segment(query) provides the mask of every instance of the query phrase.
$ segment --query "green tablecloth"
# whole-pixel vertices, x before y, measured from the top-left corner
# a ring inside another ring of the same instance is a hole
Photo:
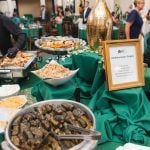
[[[37,27],[33,28],[24,28],[23,27],[22,32],[25,33],[27,38],[35,37],[39,37],[42,33],[43,27]]]
[[[97,124],[96,125],[97,130],[102,133],[102,138],[99,142],[97,149],[104,149],[109,147],[111,149],[118,147],[118,146],[128,142],[138,143],[142,145],[150,145],[150,139],[149,141],[150,133],[150,118],[149,120],[150,112],[150,103],[147,98],[143,89],[144,88],[133,88],[122,90],[115,91],[111,92],[108,91],[105,85],[105,80],[104,71],[102,67],[100,56],[94,53],[83,53],[76,55],[74,55],[70,58],[71,60],[68,66],[72,69],[80,68],[77,77],[72,80],[66,84],[58,87],[53,87],[47,84],[42,81],[32,88],[32,94],[36,97],[38,101],[46,99],[56,99],[60,98],[71,99],[75,100],[74,92],[76,87],[80,87],[81,97],[81,102],[87,105],[91,108],[95,115]],[[72,63],[72,66],[70,66],[70,63]],[[147,74],[148,71],[144,72]],[[62,64],[65,62],[61,62]]]
[[[85,28],[79,28],[79,32],[78,30],[79,34],[78,36],[80,39],[87,40],[87,32]]]
[[[57,25],[58,35],[61,36],[63,36],[63,28],[62,23],[58,24]]]
[[[149,120],[150,112],[150,103],[145,94],[143,88],[134,88],[128,89],[109,92],[106,87],[105,83],[104,83],[95,94],[90,101],[89,106],[94,113],[94,114],[96,118],[96,124],[97,130],[101,132],[102,134],[102,138],[99,143],[101,143],[109,141],[122,142],[129,142],[141,144],[150,146],[150,118]]]
[[[38,101],[46,99],[56,99],[60,98],[71,99],[75,99],[74,94],[76,87],[80,86],[81,98],[81,102],[85,104],[88,104],[88,100],[91,98],[92,94],[96,91],[99,86],[99,84],[102,82],[99,82],[101,77],[101,63],[99,63],[101,57],[94,53],[82,53],[78,55],[74,55],[67,61],[68,63],[62,61],[61,63],[65,66],[67,67],[69,64],[70,69],[75,69],[80,68],[77,78],[73,78],[71,81],[66,84],[62,85],[58,87],[54,87],[50,86],[46,83],[43,82],[43,81],[38,84],[33,88],[32,93],[36,97]],[[70,63],[72,64],[70,67]],[[52,92],[47,92],[50,91]]]
[[[105,86],[105,81],[104,70],[102,69],[101,58],[97,54],[93,53],[82,53],[78,55],[73,55],[72,57],[68,58],[64,61],[60,61],[60,63],[67,67],[68,65],[70,69],[81,68],[76,78],[73,79],[65,85],[55,88],[45,83],[31,73],[28,80],[25,79],[20,83],[21,87],[21,91],[27,92],[26,89],[30,89],[32,86],[32,94],[35,95],[38,101],[45,99],[56,98],[60,98],[75,99],[74,95],[74,91],[77,86],[79,86],[81,91],[81,102],[89,106],[93,111],[95,115],[97,124],[97,130],[102,133],[102,138],[98,146],[97,145],[97,150],[115,150],[119,146],[128,141],[139,143],[143,145],[149,145],[150,130],[150,125],[149,118],[150,114],[149,110],[150,104],[142,88],[134,88],[123,90],[116,91],[112,92],[108,92]],[[150,69],[148,68],[145,72],[146,84],[145,89],[149,91],[150,90],[146,83],[149,81],[150,75]],[[45,59],[41,62],[37,62],[38,68],[41,68],[45,63]],[[3,135],[0,136],[0,141],[3,141]]]
[[[144,90],[148,92],[150,91],[150,68],[145,68],[145,83]]]

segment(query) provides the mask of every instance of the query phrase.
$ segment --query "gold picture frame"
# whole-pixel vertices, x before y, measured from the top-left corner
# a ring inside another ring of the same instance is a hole
[[[108,86],[109,91],[122,89],[129,88],[133,87],[144,86],[145,82],[144,81],[144,73],[143,56],[142,52],[141,43],[139,39],[133,39],[131,40],[112,40],[103,42],[103,46],[104,62],[106,75]]]

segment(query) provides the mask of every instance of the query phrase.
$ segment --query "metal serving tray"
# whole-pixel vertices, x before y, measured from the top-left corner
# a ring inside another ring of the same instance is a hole
[[[59,41],[63,40],[64,41],[70,40],[75,42],[76,44],[76,42],[80,44],[80,46],[84,46],[86,45],[86,41],[78,38],[75,38],[67,36],[61,37],[63,36],[50,36],[46,37],[41,37],[41,39],[37,39],[35,42],[35,46],[41,50],[42,50],[50,54],[55,55],[65,55],[69,52],[75,49],[73,48],[75,47],[67,48],[46,48],[42,47],[40,43],[45,40],[46,41],[54,41],[59,40],[57,41],[61,40]]]
[[[8,78],[6,79],[21,78],[26,77],[30,69],[29,66],[30,68],[30,66],[37,56],[37,52],[35,51],[24,51],[27,53],[31,53],[32,55],[32,56],[26,64],[22,67],[9,66],[5,67],[0,67],[0,78],[6,78],[4,79]]]

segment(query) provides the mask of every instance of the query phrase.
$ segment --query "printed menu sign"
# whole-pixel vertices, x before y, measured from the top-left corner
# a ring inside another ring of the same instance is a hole
[[[145,85],[144,84],[144,73],[143,56],[140,41],[139,39],[133,39],[131,40],[115,40],[105,41],[103,44],[104,63],[105,67],[106,77],[109,91],[114,90],[129,88],[141,86]]]
[[[136,60],[135,47],[133,46],[120,46],[118,47],[111,47],[110,50],[110,60],[112,76],[112,82],[113,84],[117,84],[131,82],[136,81],[138,80],[137,73]]]

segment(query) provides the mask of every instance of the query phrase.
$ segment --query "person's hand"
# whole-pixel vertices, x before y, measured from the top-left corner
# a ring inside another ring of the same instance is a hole
[[[14,47],[13,48],[9,48],[7,53],[7,57],[12,58],[14,58],[19,50],[17,49],[19,48]]]

